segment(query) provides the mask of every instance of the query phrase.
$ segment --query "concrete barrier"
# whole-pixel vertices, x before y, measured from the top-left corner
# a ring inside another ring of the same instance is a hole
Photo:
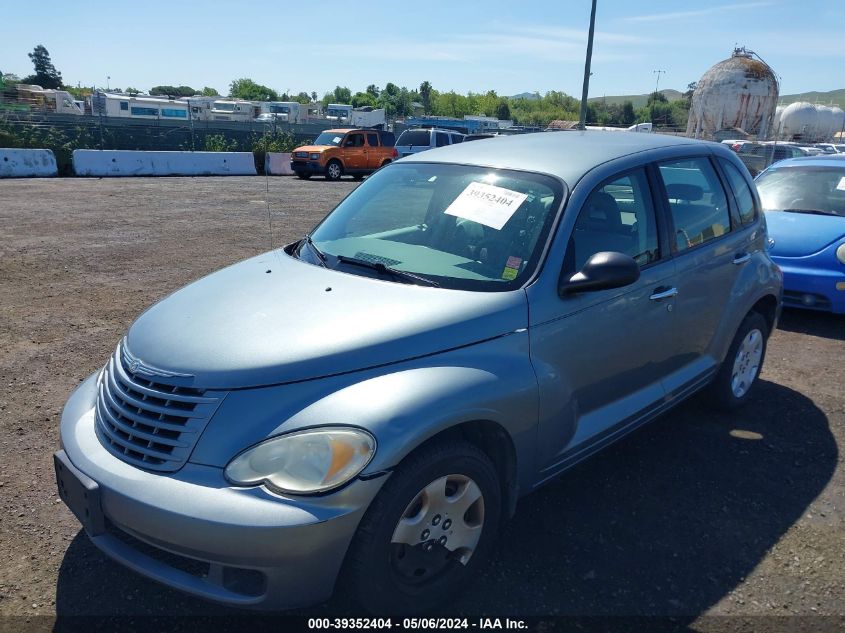
[[[99,150],[74,150],[73,155],[74,172],[80,176],[160,176],[243,175],[257,175],[252,152],[190,152]]]
[[[13,177],[56,177],[58,173],[57,163],[53,151],[44,149],[24,149],[0,148],[0,177],[4,178]]]
[[[265,172],[270,175],[293,175],[293,172],[290,166],[291,157],[291,153],[281,153],[267,152],[265,159]]]

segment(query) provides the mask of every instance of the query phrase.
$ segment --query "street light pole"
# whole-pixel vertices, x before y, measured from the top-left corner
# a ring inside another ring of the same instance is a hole
[[[592,0],[592,4],[586,56],[584,76],[581,102],[579,123],[578,128],[582,130],[586,129],[587,103],[589,88],[589,80],[591,73],[590,69],[593,44],[596,8],[596,4],[597,0]]]
[[[659,87],[659,82],[661,74],[665,74],[667,72],[664,70],[654,70],[653,73],[657,75],[657,78],[655,90],[655,99],[657,95]]]

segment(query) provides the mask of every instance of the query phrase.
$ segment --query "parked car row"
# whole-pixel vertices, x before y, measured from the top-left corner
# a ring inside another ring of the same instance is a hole
[[[65,405],[55,463],[59,492],[97,547],[119,562],[156,581],[207,599],[245,607],[280,609],[322,602],[338,587],[373,614],[418,613],[440,608],[479,577],[503,523],[517,511],[517,501],[590,455],[705,389],[712,405],[732,410],[750,400],[781,308],[782,274],[770,257],[760,197],[737,154],[722,145],[662,135],[597,132],[529,134],[476,143],[454,143],[380,167],[396,149],[373,130],[338,129],[294,152],[295,170],[336,176],[378,169],[307,234],[291,244],[218,271],[168,296],[137,318],[106,363],[79,386]],[[379,155],[366,169],[344,162],[347,149]],[[836,200],[842,183],[826,177],[821,190]],[[775,166],[771,179],[788,175]]]

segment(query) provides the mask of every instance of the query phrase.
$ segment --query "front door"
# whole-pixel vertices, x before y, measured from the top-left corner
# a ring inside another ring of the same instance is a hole
[[[359,132],[352,132],[347,135],[343,142],[345,170],[348,172],[363,170],[367,168],[367,158],[364,134]]]
[[[666,343],[672,334],[674,321],[675,266],[659,236],[653,196],[646,170],[642,168],[612,177],[593,191],[581,209],[566,250],[564,276],[579,271],[588,258],[599,251],[616,251],[632,256],[641,268],[640,280],[623,288],[568,294],[554,299],[556,307],[552,312],[544,311],[544,321],[530,325],[531,356],[539,382],[540,417],[538,462],[541,480],[550,477],[582,454],[628,428],[659,406],[665,396],[662,382],[672,355]]]

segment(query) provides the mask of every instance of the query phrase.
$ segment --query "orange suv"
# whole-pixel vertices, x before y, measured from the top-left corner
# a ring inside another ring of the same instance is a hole
[[[389,163],[398,156],[395,147],[395,137],[393,133],[374,129],[330,129],[321,133],[312,145],[298,147],[291,153],[291,169],[300,179],[306,179],[315,174],[324,175],[327,180],[338,180],[344,175],[351,175],[358,180]]]

